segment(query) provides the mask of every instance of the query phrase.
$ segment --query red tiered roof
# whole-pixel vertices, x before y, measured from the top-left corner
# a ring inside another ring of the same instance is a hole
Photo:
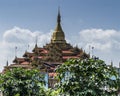
[[[48,51],[44,49],[39,53],[42,53],[47,54],[48,52]]]
[[[23,57],[29,56],[30,57],[34,56],[34,53],[26,52],[23,54]]]
[[[33,67],[28,64],[12,64],[8,67],[13,68],[18,67],[27,68],[31,68]]]
[[[63,56],[63,59],[68,59],[72,58],[76,59],[80,57],[77,56]]]
[[[72,54],[74,53],[68,50],[63,50],[62,53],[68,54]]]
[[[16,62],[16,61],[20,63],[25,61],[25,58],[18,58],[16,57],[13,61],[15,64]]]
[[[23,62],[20,64],[27,65],[30,63],[26,61],[24,62]]]

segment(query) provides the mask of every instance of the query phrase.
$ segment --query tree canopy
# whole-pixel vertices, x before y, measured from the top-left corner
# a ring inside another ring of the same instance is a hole
[[[106,65],[104,61],[97,59],[91,58],[93,59],[83,59],[85,60],[77,59],[71,59],[64,63],[63,65],[59,66],[57,70],[55,71],[58,73],[58,77],[60,81],[58,85],[57,84],[57,88],[59,88],[61,94],[67,94],[69,96],[113,96],[111,95],[116,96],[117,86],[117,81],[118,75],[116,69],[111,66]]]
[[[43,75],[39,73],[41,72],[35,69],[28,70],[26,69],[18,68],[14,68],[10,70],[7,70],[5,73],[0,75],[0,87],[3,92],[4,95],[7,96],[45,96],[44,93],[45,95],[44,88],[44,84],[45,84]]]
[[[110,65],[106,65],[104,61],[94,58],[90,58],[92,59],[71,59],[67,61],[63,64],[57,67],[56,71],[58,75],[57,77],[59,81],[56,87],[56,89],[50,89],[46,90],[44,84],[45,84],[44,77],[40,71],[41,70],[31,69],[27,70],[29,69],[18,68],[8,69],[4,74],[0,74],[0,87],[3,92],[4,96],[61,96],[65,95],[70,96],[116,96],[117,94],[117,90],[119,90],[120,79],[118,78],[118,74],[115,68]]]

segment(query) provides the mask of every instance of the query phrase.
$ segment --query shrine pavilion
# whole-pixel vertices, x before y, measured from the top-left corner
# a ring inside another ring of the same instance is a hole
[[[36,42],[34,49],[33,47],[32,53],[27,51],[22,55],[24,56],[20,58],[16,56],[15,57],[14,61],[13,59],[13,64],[8,64],[4,67],[4,71],[7,71],[5,70],[14,68],[18,67],[21,67],[27,69],[39,68],[41,72],[45,72],[48,73],[48,83],[49,87],[53,87],[53,84],[58,81],[54,79],[54,76],[56,76],[55,69],[57,66],[63,64],[67,59],[74,58],[80,58],[82,59],[89,58],[89,54],[82,50],[82,48],[78,48],[77,46],[73,47],[71,44],[67,43],[66,39],[65,38],[65,34],[62,28],[61,23],[61,19],[60,10],[58,10],[57,23],[56,27],[52,35],[50,43],[49,43],[42,47],[39,47]]]

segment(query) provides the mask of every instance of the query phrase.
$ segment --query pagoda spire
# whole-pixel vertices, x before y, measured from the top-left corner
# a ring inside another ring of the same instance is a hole
[[[57,20],[57,25],[53,33],[51,41],[53,43],[66,43],[65,36],[61,26],[61,20],[60,7],[58,7],[58,11]]]
[[[58,7],[58,12],[57,21],[57,25],[55,31],[59,32],[63,32],[61,25],[61,18],[60,11],[60,7]]]
[[[60,23],[61,21],[60,9],[60,7],[58,7],[58,14],[57,19],[57,23]]]

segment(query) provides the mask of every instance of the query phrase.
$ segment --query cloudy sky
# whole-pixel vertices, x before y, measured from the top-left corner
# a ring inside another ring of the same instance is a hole
[[[42,46],[49,42],[51,37],[51,35],[56,25],[56,20],[58,8],[58,6],[60,6],[62,19],[62,26],[66,36],[66,40],[74,46],[78,46],[83,49],[88,53],[90,52],[91,54],[96,56],[102,59],[109,65],[112,60],[114,64],[114,66],[118,66],[120,61],[120,10],[119,12],[120,6],[120,0],[0,0],[0,55],[0,72],[6,64],[7,59],[10,65],[15,56],[15,48],[17,45],[17,49],[16,56],[21,57],[25,51],[26,50],[31,51],[35,44],[36,40],[37,37],[38,39],[38,46]],[[93,51],[92,47],[94,47]]]

